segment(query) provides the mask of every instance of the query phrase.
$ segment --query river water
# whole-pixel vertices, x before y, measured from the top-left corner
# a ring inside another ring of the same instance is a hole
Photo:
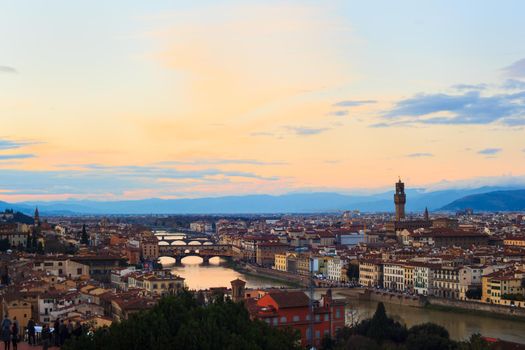
[[[387,312],[391,317],[409,327],[420,323],[432,322],[445,327],[449,332],[452,338],[456,340],[466,340],[471,334],[479,333],[485,336],[498,338],[510,341],[525,343],[525,322],[492,318],[491,317],[441,311],[390,304],[385,304]],[[248,288],[286,287],[286,284],[258,277],[244,275],[226,266],[224,261],[213,257],[208,265],[202,264],[202,259],[198,257],[188,257],[182,260],[182,266],[174,266],[174,259],[163,257],[160,262],[167,268],[171,268],[172,272],[185,278],[188,288],[193,290],[206,289],[214,287],[230,287],[230,281],[240,278],[246,281]],[[347,323],[372,317],[378,303],[358,301],[354,299],[348,299],[348,307]],[[320,293],[316,293],[316,298],[320,298]]]

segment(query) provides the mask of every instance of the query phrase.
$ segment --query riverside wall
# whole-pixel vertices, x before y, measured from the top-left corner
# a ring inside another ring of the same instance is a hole
[[[475,301],[468,301],[454,300],[441,298],[431,297],[427,297],[426,300],[428,304],[461,309],[475,311],[479,311],[498,314],[500,315],[520,317],[521,318],[525,318],[525,308],[519,308],[515,307],[491,304],[484,303]]]

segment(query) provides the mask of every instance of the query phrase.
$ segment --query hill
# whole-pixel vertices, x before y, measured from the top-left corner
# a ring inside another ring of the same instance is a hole
[[[456,200],[441,208],[444,211],[452,211],[463,210],[467,208],[471,208],[476,211],[525,211],[525,190],[509,190],[507,191],[496,191],[466,196]]]

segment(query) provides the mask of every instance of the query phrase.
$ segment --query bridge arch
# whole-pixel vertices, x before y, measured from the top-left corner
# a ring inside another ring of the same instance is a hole
[[[174,240],[173,242],[172,240],[170,245],[175,246],[180,246],[187,245],[185,241],[181,240]]]

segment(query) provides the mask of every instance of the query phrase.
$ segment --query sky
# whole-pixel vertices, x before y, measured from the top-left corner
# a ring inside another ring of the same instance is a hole
[[[525,2],[520,0],[338,1],[136,1],[0,0],[0,200],[11,202],[45,200],[84,199],[107,200],[151,198],[186,198],[263,193],[278,194],[293,192],[334,191],[343,193],[368,192],[392,187],[399,175],[408,186],[428,189],[504,184],[525,184]]]

